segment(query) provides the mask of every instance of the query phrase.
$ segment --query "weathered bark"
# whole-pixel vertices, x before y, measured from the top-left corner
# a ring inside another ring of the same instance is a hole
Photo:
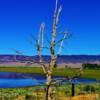
[[[46,99],[44,100],[52,100],[51,93],[52,89],[51,91],[51,83],[52,79],[51,75],[48,74],[47,77],[47,81],[46,86],[47,84],[46,91]]]
[[[57,58],[55,54],[55,40],[57,32],[57,28],[59,17],[61,10],[61,5],[59,9],[58,8],[58,0],[56,0],[56,5],[54,13],[53,25],[52,34],[51,48],[51,59],[50,66],[48,66],[47,77],[47,87],[46,100],[52,100],[51,94],[52,92],[51,87],[52,79],[52,75],[53,69],[56,65],[56,62]],[[58,11],[58,12],[57,13],[57,11]]]
[[[58,9],[58,0],[56,0],[56,4],[54,12],[53,24],[52,33],[52,39],[50,45],[51,56],[51,60],[48,66],[46,66],[43,62],[41,54],[42,52],[41,53],[43,46],[43,41],[44,35],[43,37],[44,29],[44,24],[41,24],[40,29],[38,36],[38,42],[37,49],[40,61],[39,61],[42,66],[43,70],[46,75],[47,80],[46,85],[47,85],[46,92],[46,96],[45,100],[52,100],[52,91],[51,87],[52,81],[52,75],[53,69],[56,65],[57,55],[56,57],[55,50],[55,40],[57,33],[57,28],[59,19],[60,13],[62,9],[61,5]],[[42,47],[40,41],[40,35],[42,31]],[[64,42],[61,42],[61,47],[63,43]],[[62,49],[58,50],[61,51],[61,50]]]

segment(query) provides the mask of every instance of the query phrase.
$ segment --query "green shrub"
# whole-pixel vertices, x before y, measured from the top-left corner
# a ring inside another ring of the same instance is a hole
[[[83,89],[83,91],[90,92],[95,92],[96,90],[94,86],[90,85],[86,85]]]

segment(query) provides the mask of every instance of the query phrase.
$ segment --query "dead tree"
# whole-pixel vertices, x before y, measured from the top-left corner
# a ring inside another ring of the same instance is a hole
[[[46,93],[45,100],[52,100],[51,94],[52,90],[51,86],[53,81],[52,78],[53,70],[57,65],[57,60],[59,56],[60,55],[64,40],[69,38],[69,34],[66,32],[62,32],[63,38],[59,39],[61,40],[56,41],[56,36],[58,35],[57,31],[59,19],[60,14],[62,10],[62,6],[60,5],[58,8],[58,0],[56,0],[56,4],[54,12],[53,21],[52,34],[51,32],[52,38],[50,42],[47,38],[46,38],[50,46],[48,47],[44,45],[44,34],[45,36],[44,32],[45,28],[45,24],[43,22],[40,26],[39,32],[38,34],[38,38],[35,38],[32,34],[31,38],[32,36],[32,40],[36,42],[35,46],[36,46],[37,51],[39,59],[39,61],[38,61],[33,60],[33,62],[31,61],[29,62],[33,63],[37,63],[41,65],[44,73],[45,73],[46,77]],[[51,60],[50,60],[49,64],[45,64],[44,60],[43,62],[42,54],[42,50],[45,48],[50,51]],[[57,44],[59,44],[58,51],[58,53],[55,52],[56,43]],[[33,46],[33,42],[32,41],[28,41],[32,44]]]
[[[52,89],[51,91],[52,77],[53,70],[57,65],[57,59],[60,54],[61,50],[64,40],[68,37],[67,32],[63,32],[64,37],[60,40],[58,42],[60,45],[58,50],[58,54],[55,53],[55,49],[56,41],[55,41],[57,33],[58,24],[59,18],[62,8],[62,7],[61,5],[58,9],[58,0],[56,0],[56,4],[54,12],[53,22],[52,35],[52,40],[48,43],[50,43],[50,50],[51,60],[49,64],[47,65],[45,64],[42,58],[42,50],[43,48],[47,48],[49,47],[44,47],[44,33],[45,25],[43,22],[40,26],[40,29],[38,35],[38,39],[36,40],[37,44],[37,50],[39,58],[39,63],[42,67],[44,72],[46,75],[47,82],[46,83],[47,88],[46,89],[46,95],[45,100],[52,100],[51,95],[51,93]],[[41,38],[42,36],[42,40]]]
[[[62,6],[59,6],[58,8],[58,0],[56,0],[56,4],[54,12],[53,21],[52,33],[51,34],[52,38],[50,42],[46,36],[46,39],[50,46],[49,47],[44,45],[44,35],[45,35],[47,34],[44,34],[45,26],[45,25],[43,22],[40,26],[39,32],[38,34],[38,38],[35,38],[34,35],[31,35],[32,39],[33,40],[28,42],[30,42],[30,44],[34,45],[33,42],[33,41],[37,42],[35,43],[35,47],[36,47],[39,59],[39,61],[35,61],[34,59],[30,61],[27,62],[30,63],[36,63],[40,64],[42,68],[44,73],[45,73],[46,77],[46,93],[45,100],[53,100],[51,96],[52,90],[51,86],[53,82],[52,78],[53,70],[57,65],[57,59],[58,59],[61,52],[64,40],[68,39],[70,36],[71,35],[67,32],[62,32],[63,38],[59,39],[61,40],[56,41],[56,37],[58,34],[57,28],[58,28],[59,17],[62,10]],[[42,51],[44,48],[50,51],[51,60],[50,60],[49,64],[45,64],[45,63],[42,56]],[[58,53],[55,52],[55,49],[57,44],[59,44],[58,51]],[[14,48],[13,51],[14,51],[18,54],[24,55],[18,51],[17,52]],[[82,69],[80,69],[80,72],[82,72]],[[83,73],[79,74],[82,75],[82,74]],[[30,58],[29,56],[28,58]]]

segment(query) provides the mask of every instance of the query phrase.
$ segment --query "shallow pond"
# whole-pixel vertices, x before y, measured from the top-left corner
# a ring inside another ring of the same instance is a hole
[[[44,85],[46,81],[46,80],[45,76],[37,74],[22,73],[8,72],[0,72],[0,88],[12,88],[25,87],[29,87],[39,85]],[[53,79],[57,80],[61,83],[66,82],[67,83],[71,82],[70,83],[78,84],[82,83],[86,84],[84,83],[88,84],[97,82],[97,80],[93,79],[78,78],[76,78],[69,80],[67,78],[63,77],[53,77]]]

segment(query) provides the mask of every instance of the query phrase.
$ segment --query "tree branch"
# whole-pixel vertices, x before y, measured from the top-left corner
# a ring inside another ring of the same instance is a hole
[[[39,57],[39,62],[42,66],[44,73],[47,73],[47,68],[45,64],[43,62],[42,55],[41,54],[42,50],[40,38],[42,32],[43,35],[44,29],[44,25],[42,24],[41,23],[40,28],[38,35],[38,39],[37,50]],[[42,42],[43,44],[43,40],[42,38]]]
[[[58,55],[60,55],[63,43],[66,38],[67,34],[65,32],[63,39],[61,41],[60,46],[58,51]]]

